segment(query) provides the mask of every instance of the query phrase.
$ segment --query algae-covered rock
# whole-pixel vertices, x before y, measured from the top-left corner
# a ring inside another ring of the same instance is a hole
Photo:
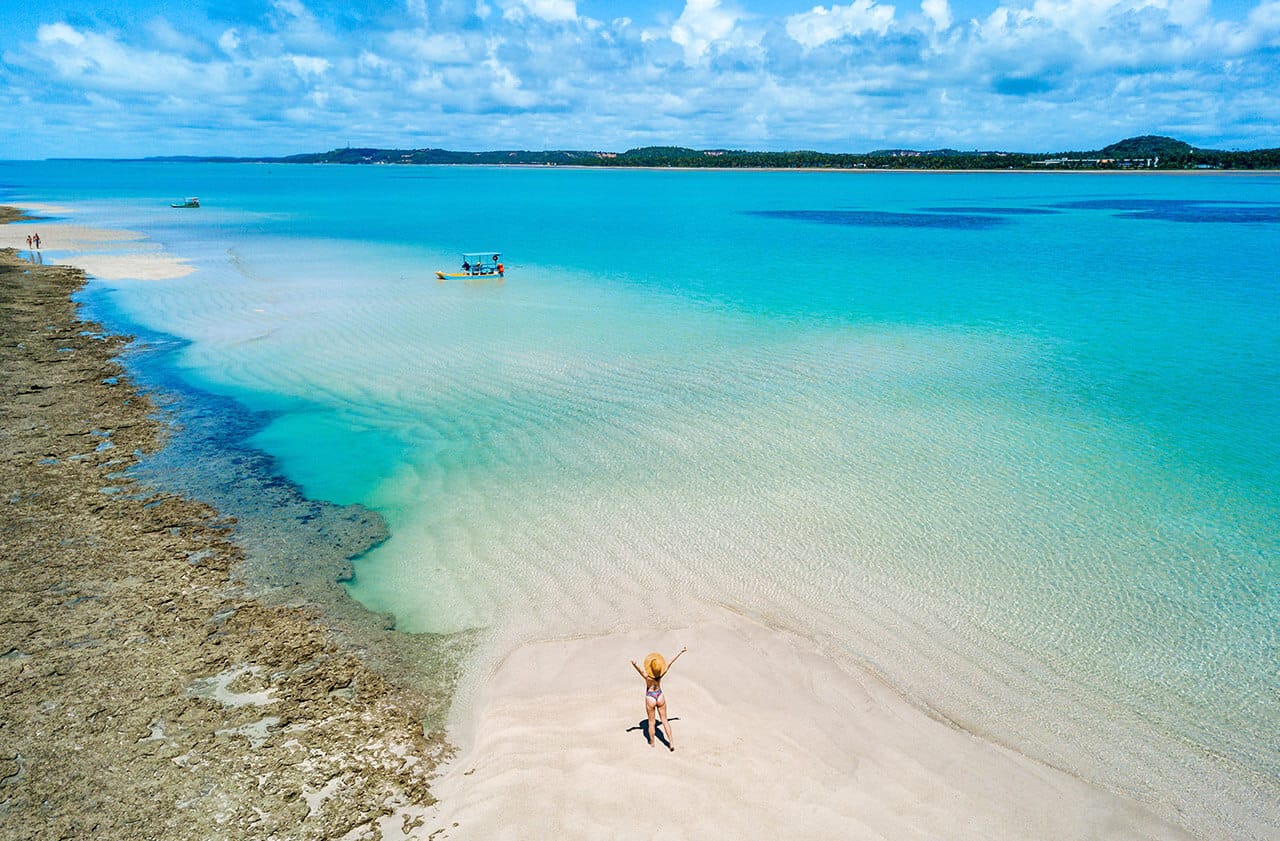
[[[85,281],[80,271],[54,266],[31,266],[9,250],[0,255],[0,576],[7,585],[0,590],[0,835],[5,839],[336,839],[403,804],[429,804],[431,771],[449,750],[440,731],[424,732],[423,720],[446,701],[384,674],[369,663],[394,664],[400,653],[431,643],[381,631],[381,621],[351,603],[334,610],[256,601],[233,576],[242,554],[225,519],[205,505],[140,486],[124,472],[140,454],[156,448],[163,432],[148,399],[134,391],[115,359],[127,341],[78,320],[69,296]]]

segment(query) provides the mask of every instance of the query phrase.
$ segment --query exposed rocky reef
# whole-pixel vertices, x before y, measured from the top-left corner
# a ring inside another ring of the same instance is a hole
[[[432,689],[410,679],[424,660],[456,660],[460,643],[393,633],[334,588],[328,603],[279,590],[269,602],[253,595],[235,573],[244,551],[233,538],[234,522],[204,504],[142,485],[126,471],[163,442],[164,429],[151,402],[134,388],[116,360],[128,341],[80,320],[70,297],[86,280],[78,269],[30,264],[10,249],[0,253],[0,692],[0,837],[7,839],[262,839],[379,838],[377,820],[406,805],[429,805],[432,768],[451,751],[440,728],[422,725],[440,718],[450,687]]]

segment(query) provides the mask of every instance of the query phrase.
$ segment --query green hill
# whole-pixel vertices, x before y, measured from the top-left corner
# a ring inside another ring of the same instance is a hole
[[[1119,158],[1129,158],[1184,157],[1194,153],[1195,149],[1189,144],[1171,137],[1154,135],[1146,135],[1125,139],[1109,145],[1098,151],[1103,155]]]

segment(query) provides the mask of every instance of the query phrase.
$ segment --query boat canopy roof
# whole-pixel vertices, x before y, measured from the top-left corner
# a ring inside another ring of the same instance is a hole
[[[492,259],[498,259],[501,255],[500,251],[492,251],[465,252],[461,255],[468,260],[477,259],[481,260]]]

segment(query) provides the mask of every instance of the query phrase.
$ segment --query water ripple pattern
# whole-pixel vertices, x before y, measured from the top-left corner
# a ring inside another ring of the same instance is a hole
[[[1114,178],[1047,175],[703,173],[429,169],[417,180],[373,168],[250,168],[189,168],[190,185],[165,194],[225,195],[223,216],[156,217],[146,231],[201,267],[183,280],[112,288],[119,306],[141,322],[191,341],[181,363],[192,382],[270,416],[251,441],[312,498],[369,506],[385,519],[391,537],[356,561],[351,593],[407,630],[487,629],[495,651],[533,639],[687,623],[720,604],[805,634],[834,658],[872,668],[933,713],[1043,760],[1253,837],[1280,803],[1280,528],[1280,298],[1275,177]],[[500,247],[509,263],[505,283],[437,284],[432,275],[475,247]]]

